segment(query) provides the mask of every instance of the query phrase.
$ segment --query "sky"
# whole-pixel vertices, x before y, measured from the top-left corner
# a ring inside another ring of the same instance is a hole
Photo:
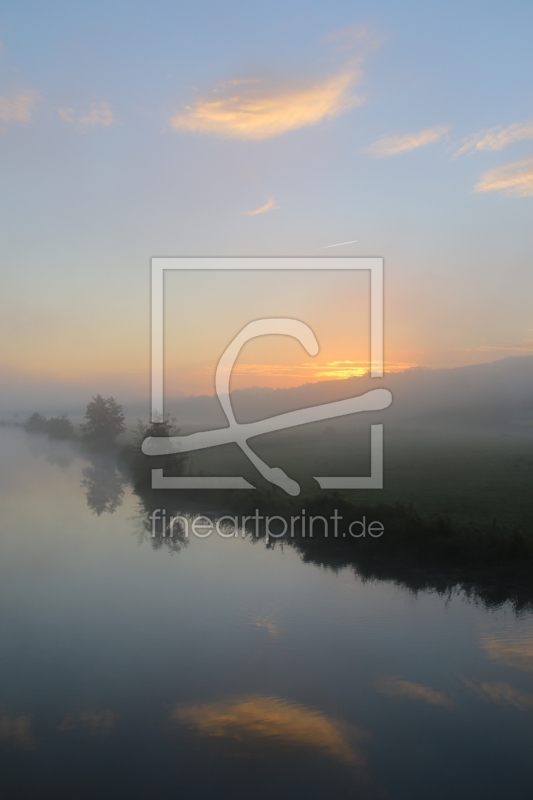
[[[385,361],[387,370],[467,365],[533,352],[532,253],[533,169],[533,8],[529,2],[273,2],[268,4],[148,2],[8,2],[0,10],[1,340],[0,379],[12,404],[55,391],[82,395],[111,392],[123,399],[148,393],[150,365],[150,257],[160,255],[361,255],[385,258]],[[213,393],[213,365],[242,324],[258,315],[292,315],[315,327],[322,350],[313,363],[299,345],[278,340],[248,343],[239,361],[234,385],[282,386],[358,373],[368,353],[365,279],[333,275],[302,278],[228,274],[224,281],[210,274],[171,280],[167,301],[169,389],[178,394]]]

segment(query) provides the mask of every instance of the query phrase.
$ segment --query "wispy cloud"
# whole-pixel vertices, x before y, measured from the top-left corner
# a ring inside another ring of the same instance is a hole
[[[383,137],[367,147],[365,151],[375,157],[384,157],[396,155],[406,152],[437,142],[450,130],[450,126],[446,125],[442,125],[409,134],[396,134]]]
[[[533,121],[521,123],[514,123],[506,127],[498,126],[479,132],[464,140],[463,144],[455,154],[456,156],[477,150],[484,151],[500,151],[509,145],[519,141],[533,139]]]
[[[272,83],[259,79],[247,79],[223,83],[214,91],[212,96],[198,98],[193,105],[173,115],[169,121],[170,126],[176,130],[198,133],[205,133],[244,139],[259,140],[277,136],[289,131],[316,124],[326,119],[340,115],[362,102],[362,98],[353,93],[353,88],[360,79],[361,73],[354,65],[331,77],[304,83],[292,82]]]
[[[401,679],[395,675],[389,677],[378,677],[374,682],[374,686],[382,693],[392,697],[402,697],[408,699],[421,701],[430,705],[450,706],[454,703],[441,692],[431,687]]]
[[[115,123],[116,121],[113,110],[107,102],[102,102],[98,104],[93,103],[88,113],[79,118],[79,122],[83,125],[101,125],[106,127]]]
[[[320,247],[319,249],[328,249],[334,247],[342,246],[357,242],[357,240],[350,240],[350,241],[339,243],[329,245]]]
[[[0,96],[0,124],[20,123],[24,124],[31,121],[33,109],[39,98],[38,94],[32,89],[26,89],[10,96]]]
[[[261,214],[266,213],[270,211],[279,209],[281,207],[276,204],[275,198],[272,195],[265,204],[251,211],[243,212],[246,215],[252,216]]]
[[[533,158],[529,158],[510,163],[486,172],[473,189],[477,192],[501,191],[507,194],[517,196],[524,197],[533,195]]]
[[[386,35],[380,34],[371,26],[365,24],[348,26],[329,33],[326,39],[327,42],[335,45],[342,50],[357,50],[360,55],[377,50],[388,38]]]
[[[116,123],[116,119],[113,111],[109,103],[103,101],[99,103],[92,103],[87,113],[77,113],[71,108],[61,108],[57,111],[63,119],[68,123],[86,126],[101,125],[99,126],[108,127]]]

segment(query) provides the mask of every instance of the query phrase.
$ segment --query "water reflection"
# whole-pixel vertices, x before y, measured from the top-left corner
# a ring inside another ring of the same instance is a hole
[[[476,683],[463,678],[463,682],[467,689],[480,699],[499,704],[510,706],[516,710],[521,711],[533,711],[533,693],[522,690],[504,682],[495,683],[488,682]]]
[[[450,597],[457,592],[489,608],[497,608],[510,601],[517,613],[533,609],[533,588],[528,573],[521,577],[513,560],[509,561],[507,571],[495,575],[496,567],[491,563],[481,568],[475,562],[463,566],[439,564],[433,551],[425,544],[417,550],[420,532],[414,529],[412,537],[416,548],[406,554],[402,550],[402,544],[409,539],[410,512],[398,507],[379,507],[380,519],[385,519],[387,534],[380,540],[351,540],[300,536],[279,540],[269,541],[263,528],[259,530],[259,538],[264,540],[268,548],[287,545],[297,551],[304,562],[336,571],[349,566],[360,579],[396,583],[415,593],[427,591]],[[79,450],[78,454],[90,463],[83,469],[82,487],[89,507],[96,515],[113,514],[122,503],[126,487],[130,486],[138,502],[136,534],[140,542],[148,542],[153,549],[165,549],[171,553],[179,553],[188,542],[187,531],[178,523],[171,529],[161,523],[154,527],[152,516],[154,512],[165,509],[167,521],[176,516],[196,516],[207,512],[213,521],[224,515],[247,516],[259,508],[263,515],[279,515],[285,518],[299,511],[276,493],[255,490],[252,497],[250,492],[236,492],[229,498],[224,493],[153,490],[148,487],[152,464],[145,456],[141,465],[132,457],[133,445],[124,449],[128,456],[125,461],[119,452],[101,454]],[[364,516],[368,509],[358,509],[338,496],[314,496],[299,499],[299,504],[307,504],[313,513],[329,516],[338,508],[349,518]],[[43,440],[32,446],[41,452],[45,447],[48,461],[57,457],[57,453],[73,454],[72,445],[62,445],[65,449],[54,450],[59,446]],[[251,531],[252,522],[247,524],[251,527],[245,531],[250,541],[257,542],[257,531]],[[171,467],[176,474],[183,470],[183,462],[179,461]],[[488,643],[487,647],[496,652],[499,646]],[[533,669],[533,642],[529,658]],[[426,542],[431,539],[432,533],[421,538]],[[158,465],[165,470],[164,462]]]
[[[453,701],[448,698],[445,694],[431,687],[405,680],[397,676],[380,676],[373,680],[374,687],[381,693],[390,697],[401,698],[423,702],[430,705],[445,706],[449,706],[453,705]]]
[[[271,696],[252,695],[233,698],[218,702],[176,708],[173,713],[174,719],[191,727],[201,736],[218,740],[229,746],[234,746],[235,754],[249,755],[253,752],[262,756],[271,755],[273,750],[286,753],[289,749],[293,751],[311,751],[359,767],[365,765],[365,757],[359,745],[370,737],[361,729],[346,725],[317,711]]]
[[[446,570],[405,559],[377,543],[373,548],[318,537],[274,543],[250,533],[226,541],[214,534],[209,540],[188,539],[178,524],[170,537],[167,522],[174,515],[247,513],[247,508],[291,514],[275,495],[256,493],[230,498],[135,489],[118,463],[68,446],[76,459],[70,474],[47,463],[35,463],[14,433],[4,463],[10,480],[1,487],[3,512],[9,511],[0,559],[2,615],[0,645],[0,750],[3,793],[10,797],[123,797],[158,796],[309,799],[370,797],[410,798],[529,797],[532,774],[529,743],[533,690],[527,683],[533,667],[533,628],[521,617],[484,610],[513,597],[529,602],[526,590],[474,572]],[[153,532],[150,514],[165,507],[167,524]],[[161,554],[137,546],[133,533]],[[480,602],[462,602],[457,593]]]
[[[257,627],[265,629],[272,638],[276,638],[278,635],[278,626],[272,618],[266,617],[261,617],[255,620],[254,620],[253,624]]]
[[[167,491],[155,491],[136,489],[135,495],[138,501],[135,532],[139,542],[146,542],[155,550],[166,550],[170,553],[178,553],[189,543],[184,527],[178,522],[171,524],[172,517],[184,516],[181,510],[181,503],[176,497],[177,492]],[[160,512],[159,518],[154,520],[154,514],[163,510],[167,512],[163,519]]]
[[[7,744],[26,749],[32,749],[35,745],[35,738],[33,730],[31,717],[27,715],[11,716],[4,713],[0,713],[0,743]]]
[[[48,439],[46,436],[32,434],[27,436],[28,449],[34,458],[42,457],[49,463],[60,467],[65,470],[71,466],[78,454],[78,449],[76,445],[69,441],[57,441]]]
[[[522,633],[512,632],[508,633],[492,634],[483,637],[481,643],[483,648],[490,659],[497,661],[505,665],[519,670],[529,672],[533,671],[533,632]]]
[[[84,731],[88,732],[92,735],[97,735],[105,737],[109,736],[116,724],[117,716],[115,712],[108,710],[99,711],[95,710],[85,710],[66,715],[60,724],[58,730],[63,732],[72,731]]]
[[[336,571],[345,567],[352,567],[356,576],[363,580],[382,581],[404,587],[416,595],[423,592],[433,592],[449,599],[455,594],[460,594],[466,598],[487,608],[497,609],[509,603],[517,615],[533,610],[533,586],[528,569],[521,571],[521,564],[510,561],[498,571],[497,566],[467,563],[463,566],[436,563],[431,552],[420,551],[406,554],[394,547],[380,546],[381,541],[358,543],[354,546],[346,546],[346,542],[320,538],[296,538],[285,543],[297,550],[304,562]],[[533,639],[530,648],[531,669],[533,669]]]
[[[334,570],[350,566],[359,578],[392,582],[415,593],[429,591],[450,597],[455,591],[489,608],[497,608],[510,601],[517,613],[533,608],[533,588],[528,571],[520,569],[523,563],[510,558],[504,571],[491,562],[484,567],[466,557],[464,566],[448,564],[445,559],[439,563],[438,551],[431,547],[433,541],[440,546],[449,534],[445,528],[426,531],[420,528],[420,520],[401,506],[373,509],[386,524],[387,534],[382,540],[350,541],[319,537],[310,538],[298,535],[282,542],[296,550],[305,562]],[[223,493],[179,492],[150,489],[151,470],[155,463],[140,453],[140,443],[148,429],[141,425],[134,445],[112,452],[85,451],[75,444],[50,442],[39,436],[29,437],[30,448],[34,455],[44,454],[47,460],[66,468],[78,454],[87,461],[81,483],[89,507],[97,516],[114,513],[122,504],[127,484],[131,487],[138,500],[136,535],[140,541],[148,542],[153,549],[164,549],[172,553],[180,552],[188,542],[186,531],[178,524],[171,530],[154,530],[152,514],[159,509],[166,509],[167,518],[210,512],[212,519],[231,513],[246,516],[258,508],[265,514],[287,518],[300,510],[290,506],[284,497],[260,489],[253,493],[237,492],[230,499]],[[316,514],[328,516],[339,506],[348,517],[356,512],[360,518],[368,510],[356,508],[337,496],[299,498],[299,503],[308,505]],[[533,642],[529,655],[514,650],[516,645],[488,642],[486,646],[494,658],[518,659],[533,666]],[[172,474],[182,474],[184,467],[183,458],[166,463],[164,457],[155,465]],[[257,541],[257,536],[248,531],[250,540]],[[267,547],[275,547],[277,543],[267,540]],[[410,550],[406,555],[403,548],[406,544]]]
[[[113,514],[122,504],[127,483],[124,475],[119,472],[115,460],[107,456],[92,454],[89,459],[91,463],[83,469],[83,477],[81,485],[85,492],[88,507],[98,516],[104,513]]]

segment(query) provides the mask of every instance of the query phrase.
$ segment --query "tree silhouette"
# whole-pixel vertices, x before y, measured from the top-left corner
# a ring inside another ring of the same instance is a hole
[[[110,447],[114,445],[116,437],[125,430],[125,419],[122,406],[112,397],[104,398],[99,394],[88,403],[85,416],[88,422],[81,426],[82,435],[85,442],[98,447]]]
[[[25,430],[31,433],[46,433],[47,425],[47,421],[45,417],[39,413],[35,412],[29,417],[24,425]]]
[[[58,417],[52,417],[46,421],[45,430],[47,432],[49,439],[60,440],[65,440],[74,438],[74,428],[67,416],[64,414]]]
[[[163,422],[146,424],[138,419],[133,444],[125,446],[122,451],[122,460],[129,472],[135,489],[146,489],[151,487],[152,469],[163,469],[168,476],[178,476],[183,474],[187,456],[180,454],[157,456],[148,456],[143,453],[141,448],[144,440],[148,437],[167,437],[176,436],[180,431],[175,425],[176,419],[165,415]]]

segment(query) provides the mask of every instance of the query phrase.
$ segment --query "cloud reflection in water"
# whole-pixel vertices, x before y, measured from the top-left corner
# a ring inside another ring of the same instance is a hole
[[[364,765],[365,759],[358,744],[369,737],[363,730],[346,725],[319,712],[298,704],[290,703],[278,697],[258,695],[246,695],[212,703],[177,707],[172,715],[177,721],[189,725],[201,736],[221,740],[225,743],[236,745],[243,755],[261,749],[263,755],[271,749],[311,751],[359,767]]]

